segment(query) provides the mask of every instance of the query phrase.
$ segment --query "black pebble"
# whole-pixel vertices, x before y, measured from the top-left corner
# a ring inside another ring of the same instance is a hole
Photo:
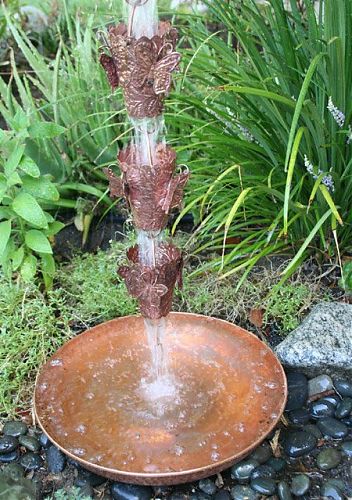
[[[308,397],[308,382],[306,377],[304,374],[297,372],[291,372],[287,374],[288,393],[288,397],[286,407],[286,411],[289,411],[300,408],[305,405]]]
[[[317,419],[334,416],[335,410],[335,406],[331,403],[325,400],[317,400],[319,401],[312,402],[309,406],[309,412],[312,418]]]
[[[290,411],[288,415],[290,422],[294,425],[298,425],[300,426],[308,423],[310,419],[310,414],[307,409],[302,408]]]
[[[55,474],[61,473],[64,469],[66,465],[66,458],[64,454],[57,448],[53,445],[46,450],[46,454],[47,466],[49,472]]]
[[[282,458],[279,458],[273,457],[268,460],[267,465],[271,466],[277,474],[281,472],[285,469],[286,465],[286,461]]]
[[[218,492],[217,492],[215,496],[214,495],[214,500],[230,500],[231,498],[231,497],[230,493],[226,490],[222,490]]]
[[[346,398],[341,401],[340,402],[336,408],[335,415],[336,418],[341,419],[347,417],[351,414],[352,408],[352,399],[350,398]]]
[[[84,483],[88,483],[92,486],[95,487],[100,485],[105,482],[106,482],[106,478],[103,477],[93,473],[83,468],[80,468],[78,474],[78,475],[75,481],[75,484],[79,486]]]
[[[19,453],[18,455],[18,450],[15,450],[8,453],[4,453],[0,454],[0,463],[9,463],[14,461],[18,459]]]
[[[28,429],[27,425],[23,422],[19,421],[10,421],[5,423],[3,430],[3,434],[9,436],[18,437],[27,433]]]
[[[275,470],[269,465],[265,464],[259,466],[254,469],[251,475],[251,480],[258,478],[275,478],[276,474]]]
[[[331,437],[335,439],[341,439],[345,437],[348,433],[348,429],[346,425],[342,422],[336,419],[331,417],[327,417],[319,420],[317,424],[323,435]]]
[[[304,431],[294,431],[286,434],[283,441],[283,446],[285,453],[289,456],[293,458],[299,457],[307,454],[314,449],[317,443],[317,438],[312,434],[308,432]]]
[[[111,485],[111,491],[112,497],[116,500],[150,500],[153,496],[153,489],[147,486],[143,486],[128,484],[116,482]]]
[[[251,481],[251,487],[256,491],[261,494],[266,495],[272,495],[275,493],[276,489],[276,484],[274,480],[269,478],[256,478]]]
[[[41,446],[44,448],[48,448],[52,444],[48,437],[45,433],[42,433],[39,437],[39,441]]]
[[[342,396],[352,397],[352,383],[346,380],[339,379],[334,382],[334,384],[335,390]]]
[[[30,471],[39,469],[43,465],[43,461],[41,457],[37,454],[30,452],[21,456],[19,463],[23,466],[26,471]]]
[[[18,441],[15,437],[11,436],[6,436],[6,435],[0,438],[0,454],[7,453],[14,451],[19,445]]]

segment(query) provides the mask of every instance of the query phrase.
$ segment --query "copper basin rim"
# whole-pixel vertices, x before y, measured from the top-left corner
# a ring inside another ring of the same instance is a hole
[[[167,337],[173,370],[180,379],[179,399],[160,416],[154,414],[154,402],[145,412],[137,389],[146,372],[151,354],[145,340],[143,319],[138,315],[118,318],[96,326],[71,339],[54,354],[41,369],[37,377],[34,398],[34,411],[37,422],[53,444],[88,470],[110,479],[129,483],[151,485],[172,485],[193,481],[213,475],[231,466],[255,449],[276,426],[284,410],[287,396],[287,382],[282,366],[270,348],[253,334],[226,321],[190,313],[171,313],[168,320]],[[139,416],[151,412],[148,418]]]

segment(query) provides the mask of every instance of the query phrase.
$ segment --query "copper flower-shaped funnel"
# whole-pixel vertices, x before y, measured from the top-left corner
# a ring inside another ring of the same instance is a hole
[[[124,23],[110,27],[108,32],[110,55],[104,53],[100,56],[100,61],[106,72],[110,85],[114,88],[120,85],[123,89],[127,111],[131,118],[146,118],[155,117],[161,114],[163,110],[163,103],[171,88],[171,73],[177,69],[181,55],[175,51],[178,36],[177,31],[166,21],[159,24],[158,34],[151,38],[144,36],[138,39],[128,35],[127,27]]]
[[[106,172],[109,178],[110,188],[111,197],[123,197],[128,201],[133,217],[135,228],[147,231],[159,232],[166,227],[171,210],[179,207],[182,201],[183,191],[189,177],[188,169],[174,176],[176,165],[176,152],[164,144],[158,144],[151,165],[141,163],[141,154],[136,146],[130,146],[126,149],[121,151],[118,156],[119,164],[122,174],[121,178],[117,177],[111,170],[107,169]]]
[[[138,246],[130,248],[127,253],[129,265],[120,267],[119,273],[125,280],[126,285],[129,292],[133,297],[137,298],[142,315],[150,319],[158,319],[166,315],[170,312],[172,305],[172,301],[175,284],[182,286],[182,267],[183,263],[181,251],[171,244],[162,243],[155,248],[155,265],[151,267],[144,265],[141,261]]]

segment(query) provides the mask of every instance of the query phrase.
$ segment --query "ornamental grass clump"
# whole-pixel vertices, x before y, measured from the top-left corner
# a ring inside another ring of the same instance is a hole
[[[283,273],[286,278],[308,254],[338,262],[338,254],[350,250],[352,238],[352,153],[351,148],[352,104],[352,44],[352,2],[341,0],[325,0],[314,7],[311,0],[303,1],[304,9],[298,9],[296,1],[291,0],[289,9],[285,10],[282,0],[273,0],[259,6],[255,0],[231,1],[207,0],[210,16],[220,30],[211,33],[202,19],[194,17],[190,22],[189,41],[191,48],[186,50],[186,70],[182,85],[189,93],[178,93],[171,122],[176,123],[175,135],[182,129],[185,144],[191,144],[192,155],[188,160],[192,173],[185,212],[192,211],[199,223],[197,235],[203,242],[197,251],[221,250],[207,266],[229,273],[245,269],[249,271],[261,257],[274,252],[284,252],[294,256]],[[199,47],[195,54],[193,45]]]

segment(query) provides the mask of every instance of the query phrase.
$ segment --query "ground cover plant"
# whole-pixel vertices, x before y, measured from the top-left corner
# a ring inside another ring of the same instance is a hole
[[[174,112],[170,117],[170,124],[175,123],[174,137],[185,141],[180,150],[192,149],[193,153],[188,159],[192,175],[185,212],[192,211],[198,223],[197,238],[204,243],[197,249],[224,248],[224,252],[208,265],[227,274],[252,267],[264,255],[279,251],[291,253],[294,257],[283,273],[286,278],[309,253],[320,259],[336,262],[340,253],[351,251],[351,185],[352,181],[351,136],[351,89],[352,59],[351,55],[352,3],[341,0],[327,0],[317,6],[317,14],[310,0],[302,2],[303,9],[299,9],[295,0],[286,11],[281,0],[258,4],[253,0],[223,2],[215,0],[207,3],[211,17],[224,27],[217,32],[210,32],[201,18],[190,18],[190,26],[184,28],[190,46],[181,85],[189,94],[176,93]]]

